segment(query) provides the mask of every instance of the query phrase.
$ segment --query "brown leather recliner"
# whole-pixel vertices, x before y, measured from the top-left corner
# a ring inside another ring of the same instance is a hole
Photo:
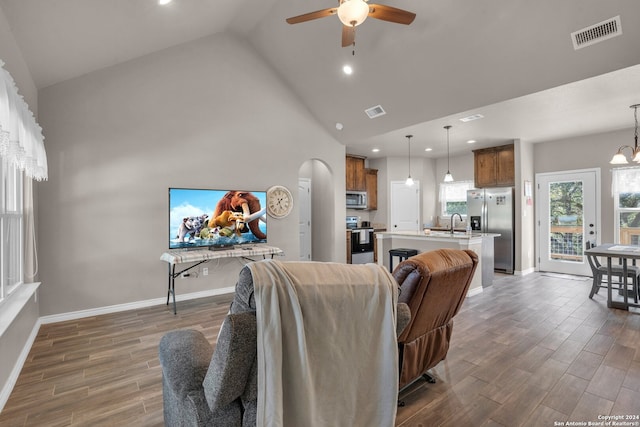
[[[418,254],[400,263],[394,270],[392,274],[400,286],[401,290],[398,302],[407,303],[411,313],[411,321],[398,338],[400,371],[399,388],[403,388],[422,376],[431,382],[435,381],[425,372],[446,358],[453,327],[453,318],[458,312],[465,298],[478,263],[478,256],[472,250],[441,249]]]

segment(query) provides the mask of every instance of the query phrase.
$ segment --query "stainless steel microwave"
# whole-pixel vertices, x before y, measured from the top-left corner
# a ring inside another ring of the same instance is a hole
[[[367,193],[362,191],[346,191],[346,207],[352,209],[367,209]]]

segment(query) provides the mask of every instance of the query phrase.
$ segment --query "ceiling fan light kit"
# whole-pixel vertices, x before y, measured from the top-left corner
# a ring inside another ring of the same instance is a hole
[[[342,0],[337,10],[337,14],[340,20],[345,26],[354,27],[363,23],[369,14],[369,5],[363,0]]]

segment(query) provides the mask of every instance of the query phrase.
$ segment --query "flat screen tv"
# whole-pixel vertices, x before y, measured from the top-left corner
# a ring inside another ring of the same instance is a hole
[[[254,244],[267,242],[266,202],[266,191],[215,190],[211,189],[183,188],[169,188],[169,249],[212,248],[228,248],[238,245]]]

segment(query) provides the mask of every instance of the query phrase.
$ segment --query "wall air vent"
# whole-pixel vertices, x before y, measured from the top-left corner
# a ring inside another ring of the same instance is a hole
[[[599,42],[618,36],[622,34],[620,16],[615,17],[571,33],[572,42],[575,50],[592,45]]]
[[[365,111],[369,118],[372,119],[386,114],[386,111],[380,106],[382,105],[377,105],[377,106],[366,109]]]

